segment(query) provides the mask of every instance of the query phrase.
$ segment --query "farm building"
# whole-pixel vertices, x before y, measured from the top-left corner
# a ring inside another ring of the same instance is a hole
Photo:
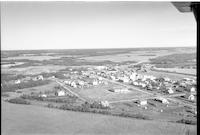
[[[147,100],[139,100],[138,103],[143,106],[143,105],[147,105]]]
[[[61,91],[58,91],[54,94],[57,96],[65,96],[65,91],[63,90],[59,90]]]
[[[115,89],[110,89],[109,91],[117,93],[126,93],[131,92],[126,88],[113,88]]]

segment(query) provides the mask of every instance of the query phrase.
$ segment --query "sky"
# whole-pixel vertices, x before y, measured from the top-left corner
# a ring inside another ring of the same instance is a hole
[[[196,46],[196,24],[194,16],[192,13],[181,13],[169,2],[110,2],[68,2],[41,2],[1,2],[1,50],[15,50],[50,49],[73,49],[108,48],[126,48],[149,47],[173,47]]]

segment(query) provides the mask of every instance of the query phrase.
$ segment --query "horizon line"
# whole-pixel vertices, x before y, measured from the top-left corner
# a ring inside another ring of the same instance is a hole
[[[170,47],[172,46],[168,47],[163,47],[163,46],[161,47],[131,47],[117,48],[68,48],[54,49],[12,49],[14,50],[10,49],[4,49],[6,50],[2,49],[0,50],[3,51],[35,51],[39,50],[37,51],[42,50],[96,50],[100,49],[98,50],[113,49],[138,49],[142,48],[140,49],[145,48],[193,48],[197,46],[176,46]]]

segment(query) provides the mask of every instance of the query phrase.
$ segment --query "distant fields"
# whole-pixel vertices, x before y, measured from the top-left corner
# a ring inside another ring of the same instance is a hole
[[[164,134],[165,135],[184,135],[188,132],[192,135],[196,135],[196,126],[165,122],[154,121],[144,120],[139,120],[127,118],[123,118],[114,116],[109,116],[97,114],[86,113],[65,111],[55,109],[51,109],[38,106],[28,105],[30,106],[23,105],[19,105],[6,103],[2,100],[2,132],[1,130],[2,135],[31,135],[33,134],[42,135],[46,134],[51,135],[56,134],[63,135],[70,134],[68,135],[75,134],[101,134],[118,135],[122,134],[129,135],[156,135],[154,134],[160,135]]]

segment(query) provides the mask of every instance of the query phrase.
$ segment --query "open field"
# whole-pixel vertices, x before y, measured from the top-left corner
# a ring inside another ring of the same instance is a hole
[[[111,101],[120,100],[125,99],[123,100],[130,99],[131,99],[143,96],[147,96],[147,93],[146,95],[143,93],[139,92],[135,90],[130,90],[130,92],[128,93],[120,93],[110,92],[109,89],[113,87],[117,87],[116,86],[114,83],[112,87],[110,86],[105,86],[90,88],[81,90],[81,91],[78,93],[84,97],[87,97],[94,100],[101,100],[99,101],[104,100]]]
[[[114,62],[131,61],[138,61],[136,62],[143,61],[148,61],[150,59],[155,58],[159,56],[163,56],[173,54],[176,52],[174,52],[170,50],[162,50],[162,49],[158,51],[152,51],[152,54],[151,51],[145,51],[141,50],[137,51],[131,51],[127,53],[120,54],[108,55],[97,56],[89,57],[85,57],[81,58],[84,59],[88,61],[100,61],[109,60]],[[176,53],[184,53],[188,53],[188,51],[184,50],[177,50]],[[191,52],[193,52],[192,50]]]
[[[42,107],[29,105],[30,106],[6,103],[2,100],[2,135],[26,135],[35,134],[40,135],[49,134],[47,135],[54,134],[64,135],[69,134],[102,134],[117,135],[121,134],[128,135],[139,135],[137,134],[148,135],[162,134],[169,135],[183,135],[188,132],[192,135],[196,135],[196,126],[165,122],[153,121],[140,120],[124,118],[95,114],[76,112],[64,111],[55,109],[51,109]]]
[[[54,56],[16,56],[18,57],[13,57],[3,58],[3,60],[15,60],[24,59],[35,60],[44,61],[42,60],[56,59],[61,58],[57,56],[58,57]]]
[[[156,77],[168,77],[172,79],[173,80],[179,80],[185,78],[197,78],[195,76],[191,75],[176,74],[175,73],[161,72],[153,71],[149,71],[145,73],[140,72],[142,73],[140,74],[151,75],[152,75]]]
[[[51,65],[46,65],[44,66],[31,66],[24,68],[10,68],[2,69],[2,73],[17,74],[30,75],[39,74],[45,72],[50,73],[48,72],[53,72],[63,69],[67,68],[65,66]]]
[[[173,68],[155,68],[156,70],[167,71],[178,73],[188,74],[195,75],[196,75],[196,69],[187,69]]]

